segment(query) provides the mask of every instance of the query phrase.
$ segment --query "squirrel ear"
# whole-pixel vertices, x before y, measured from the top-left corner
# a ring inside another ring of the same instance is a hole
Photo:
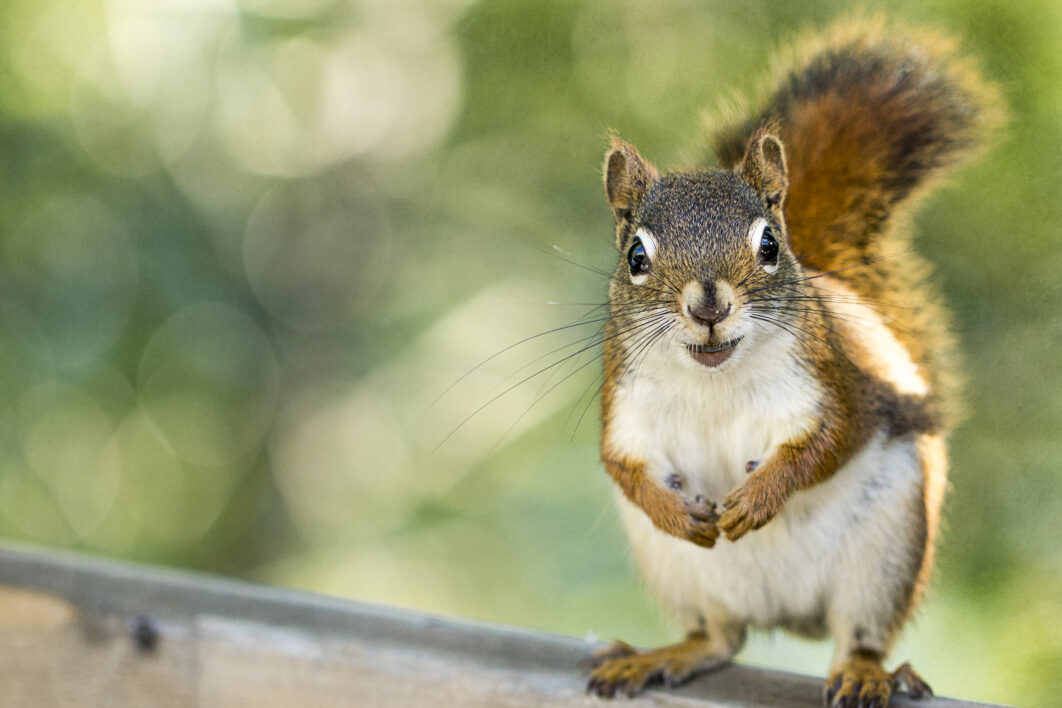
[[[780,209],[785,198],[788,184],[785,151],[781,140],[770,131],[767,126],[756,131],[750,139],[744,158],[736,169],[737,174],[757,192],[769,209]]]
[[[618,225],[628,223],[650,187],[658,178],[657,170],[650,164],[643,160],[635,148],[615,135],[611,135],[612,145],[606,156],[604,171],[604,185],[608,201]]]

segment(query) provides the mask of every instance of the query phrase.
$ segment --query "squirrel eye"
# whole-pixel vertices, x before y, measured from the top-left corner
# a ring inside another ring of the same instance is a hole
[[[759,251],[760,257],[764,263],[769,265],[777,262],[779,246],[771,228],[768,224],[764,228],[761,235]]]
[[[640,238],[635,237],[627,255],[627,259],[630,270],[631,276],[643,275],[649,273],[650,262],[644,246]]]

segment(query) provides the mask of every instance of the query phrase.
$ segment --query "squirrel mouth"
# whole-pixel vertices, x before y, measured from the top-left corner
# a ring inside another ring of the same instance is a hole
[[[717,344],[713,345],[685,345],[688,351],[694,360],[703,365],[710,368],[718,366],[728,359],[741,339],[739,336],[738,338]]]

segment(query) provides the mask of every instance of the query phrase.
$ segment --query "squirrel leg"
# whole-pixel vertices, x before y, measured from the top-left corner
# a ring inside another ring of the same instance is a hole
[[[916,440],[902,439],[881,445],[879,453],[866,458],[867,467],[854,466],[845,473],[858,477],[870,471],[860,514],[860,524],[846,533],[833,572],[834,579],[827,602],[827,623],[837,645],[832,669],[823,694],[830,708],[884,708],[898,684],[906,684],[911,698],[932,694],[927,684],[907,665],[890,674],[881,666],[893,640],[917,600],[919,582],[931,562],[927,550],[930,539],[925,493],[923,449]]]
[[[712,548],[719,533],[716,523],[718,517],[714,504],[700,498],[689,499],[673,488],[665,487],[665,483],[650,474],[644,462],[627,459],[621,461],[606,458],[604,466],[627,498],[644,512],[660,530],[703,547]]]
[[[677,686],[697,675],[725,665],[744,642],[744,628],[737,626],[693,630],[685,640],[676,644],[652,650],[641,651],[620,640],[597,652],[585,663],[593,666],[587,686],[587,692],[608,698],[620,693],[630,697],[636,695],[652,684],[660,683],[668,687]]]

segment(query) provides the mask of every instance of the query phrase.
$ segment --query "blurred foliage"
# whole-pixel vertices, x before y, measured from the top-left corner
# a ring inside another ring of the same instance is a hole
[[[0,22],[0,533],[12,539],[204,570],[447,613],[651,644],[671,637],[632,571],[596,452],[596,351],[578,352],[595,326],[570,328],[506,348],[533,335],[573,322],[603,300],[613,238],[598,173],[610,126],[664,166],[700,151],[701,112],[761,81],[774,46],[845,11],[845,3],[422,0],[4,0]],[[1012,2],[890,3],[889,12],[957,34],[1004,90],[1013,109],[1012,124],[998,149],[923,207],[919,239],[958,318],[968,362],[970,421],[952,438],[953,482],[934,593],[895,654],[912,660],[941,693],[1028,705],[1054,702],[1062,669],[1062,474],[1062,315],[1058,226],[1062,219],[1062,10],[1051,1]],[[830,648],[777,635],[752,640],[744,659],[822,674]]]

